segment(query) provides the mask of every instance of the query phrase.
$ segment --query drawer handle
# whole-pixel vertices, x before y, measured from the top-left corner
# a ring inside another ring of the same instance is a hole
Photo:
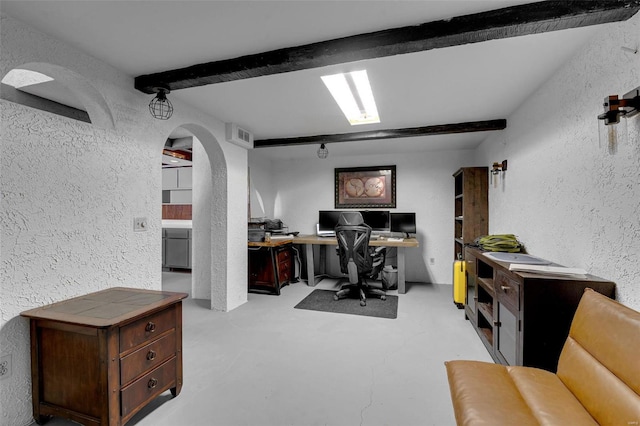
[[[511,289],[510,288],[509,286],[501,286],[501,289],[505,292],[506,292]]]
[[[156,324],[152,322],[148,322],[145,328],[146,331],[149,332],[154,332],[156,328]]]
[[[148,383],[148,388],[151,389],[155,388],[157,386],[158,380],[154,378],[151,378]]]
[[[155,351],[151,350],[150,349],[146,356],[147,360],[151,361],[155,359],[157,354],[156,353]]]

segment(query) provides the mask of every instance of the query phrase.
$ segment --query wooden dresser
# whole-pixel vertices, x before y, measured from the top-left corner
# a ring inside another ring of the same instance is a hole
[[[30,319],[33,414],[38,425],[47,422],[51,416],[64,417],[85,425],[124,425],[137,412],[161,393],[170,389],[174,396],[179,395],[182,385],[182,301],[188,294],[126,288],[111,288],[27,311],[20,314]]]
[[[269,242],[249,242],[248,245],[248,291],[267,292],[279,295],[282,287],[289,284],[292,280],[294,276],[294,269],[292,240],[273,240]]]

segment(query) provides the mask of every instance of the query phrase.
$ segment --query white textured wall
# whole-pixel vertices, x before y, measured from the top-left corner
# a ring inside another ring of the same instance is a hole
[[[211,254],[210,245],[212,240],[211,235],[211,226],[198,226],[202,222],[208,221],[211,216],[211,196],[213,189],[211,166],[208,156],[199,138],[193,137],[193,190],[192,221],[193,225],[192,236],[192,296],[197,299],[211,299],[212,270],[211,265]]]
[[[212,251],[205,266],[212,271],[210,295],[223,294],[215,308],[226,311],[246,301],[246,246],[240,247],[238,241],[246,242],[247,151],[224,142],[224,124],[214,118],[183,105],[176,95],[172,100],[176,109],[174,117],[164,123],[148,115],[149,96],[134,90],[133,79],[92,58],[2,15],[0,40],[1,44],[0,78],[13,68],[24,64],[54,73],[73,90],[82,91],[93,125],[0,100],[1,133],[0,180],[1,199],[0,222],[0,273],[1,297],[0,348],[2,355],[11,354],[13,367],[11,377],[0,381],[1,425],[26,425],[32,421],[28,321],[18,315],[22,311],[60,300],[114,286],[161,289],[161,151],[167,137],[175,127],[187,125],[197,128],[212,165],[211,213],[217,220],[209,225],[213,231],[208,249]],[[147,216],[149,225],[148,232],[133,232],[133,217]],[[227,221],[230,207],[238,217],[238,205],[245,206],[243,216]],[[227,161],[239,170],[227,173]]]
[[[3,354],[12,353],[13,371],[11,378],[2,382],[3,415],[10,415],[8,424],[23,424],[31,416],[28,345],[29,341],[28,320],[18,317],[21,311],[81,294],[115,286],[160,288],[160,245],[157,211],[153,197],[142,194],[159,192],[159,180],[152,175],[141,175],[137,168],[157,165],[158,157],[133,139],[83,123],[0,101],[2,125],[2,230],[2,330],[0,334]],[[146,216],[151,219],[149,232],[133,233],[133,216]],[[104,161],[105,158],[117,158],[123,151],[131,154],[120,161]],[[20,412],[14,412],[9,402],[22,401]]]
[[[265,159],[259,155],[253,155],[258,150],[250,151],[249,158],[250,182],[250,198],[251,218],[258,218],[263,217],[274,218],[274,213],[275,191],[273,180],[272,160]]]
[[[460,166],[473,166],[474,151],[436,151],[416,153],[409,155],[362,155],[355,157],[328,158],[323,160],[317,158],[311,148],[309,160],[274,161],[270,167],[264,166],[268,160],[261,159],[258,148],[250,153],[252,166],[251,173],[257,189],[263,190],[263,198],[272,198],[264,201],[266,205],[274,204],[273,217],[282,219],[291,231],[298,231],[304,234],[314,234],[319,210],[334,210],[334,168],[385,165],[397,165],[397,208],[387,210],[402,212],[416,212],[417,232],[420,248],[406,250],[406,268],[408,281],[451,284],[451,265],[453,260],[454,216],[454,181],[452,175]],[[267,170],[271,170],[272,182],[268,182]],[[428,264],[430,257],[435,259],[435,265]]]
[[[601,113],[604,96],[626,93],[640,85],[640,55],[622,51],[621,46],[636,48],[640,43],[640,16],[636,15],[628,22],[606,25],[583,49],[536,92],[508,119],[508,127],[500,136],[485,142],[478,151],[479,162],[488,165],[507,158],[509,163],[504,182],[499,188],[490,190],[490,231],[494,233],[513,232],[524,242],[529,252],[565,265],[584,268],[593,274],[616,282],[619,301],[640,310],[640,155],[640,115],[627,120],[629,140],[627,144],[619,144],[617,153],[610,155],[605,147],[599,148],[597,115]]]
[[[233,309],[247,302],[248,262],[247,239],[248,201],[248,155],[246,149],[232,144],[226,143],[227,163],[228,192],[226,225],[227,241],[226,247],[227,255],[225,261],[227,266],[226,286],[227,290],[225,306],[227,311]]]

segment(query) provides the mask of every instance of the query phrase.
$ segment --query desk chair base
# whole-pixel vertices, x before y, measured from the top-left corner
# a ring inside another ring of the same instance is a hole
[[[334,300],[337,301],[344,298],[357,295],[360,299],[360,306],[366,306],[366,302],[367,296],[376,296],[382,300],[386,300],[386,294],[383,290],[371,288],[366,283],[350,284],[345,284],[334,296]]]

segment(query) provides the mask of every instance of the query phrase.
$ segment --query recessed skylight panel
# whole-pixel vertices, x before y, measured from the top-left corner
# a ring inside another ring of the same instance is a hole
[[[335,74],[321,77],[324,83],[338,104],[347,119],[351,125],[380,123],[378,112],[368,78],[366,70],[361,70],[348,73]]]

